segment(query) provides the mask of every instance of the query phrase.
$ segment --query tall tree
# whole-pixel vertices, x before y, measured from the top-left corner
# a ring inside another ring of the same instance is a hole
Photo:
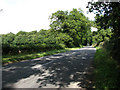
[[[81,9],[77,10],[78,9],[73,9],[73,10],[69,12],[67,11],[58,11],[52,14],[51,18],[50,16],[51,21],[51,25],[50,26],[53,31],[58,31],[63,33],[67,33],[71,37],[73,38],[73,42],[75,46],[79,46],[83,44],[87,45],[86,44],[85,41],[86,41],[88,37],[86,36],[90,33],[87,32],[90,32],[90,27],[91,25],[89,20],[85,16],[83,13],[83,11]]]
[[[113,33],[112,38],[110,42],[111,46],[112,44],[111,51],[111,52],[114,58],[120,60],[120,56],[119,58],[120,54],[119,52],[120,50],[120,13],[119,15],[120,11],[120,2],[90,2],[89,1],[88,6],[90,12],[94,12],[96,15],[97,16],[96,21],[101,27],[101,28],[105,29],[107,28],[111,28],[111,29]]]

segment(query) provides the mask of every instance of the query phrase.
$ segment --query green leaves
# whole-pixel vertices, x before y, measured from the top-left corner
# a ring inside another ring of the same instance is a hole
[[[91,11],[95,13],[96,13],[96,17],[95,20],[96,18],[95,22],[97,23],[97,26],[99,26],[99,29],[105,29],[105,30],[109,28],[109,30],[110,28],[113,34],[108,35],[107,33],[107,35],[108,37],[112,37],[111,38],[109,41],[110,46],[109,44],[108,47],[111,46],[112,46],[111,49],[109,49],[114,59],[120,60],[120,52],[119,54],[120,48],[119,49],[120,45],[120,13],[119,15],[120,11],[120,2],[92,2],[88,4],[88,8],[89,8],[91,13]],[[104,40],[108,40],[108,38],[104,38],[106,39]],[[106,32],[108,33],[110,32]]]
[[[85,40],[87,39],[82,39],[83,37],[88,38],[90,37],[84,37],[86,36],[90,33],[87,33],[88,30],[90,32],[91,23],[88,19],[88,18],[85,17],[82,10],[81,9],[77,10],[78,9],[73,9],[73,10],[69,12],[67,11],[58,11],[52,14],[51,19],[50,17],[51,21],[51,25],[50,26],[53,31],[57,31],[68,34],[71,38],[72,36],[73,42],[73,44],[76,46],[78,46],[82,44],[82,45],[85,44],[80,41]]]
[[[13,39],[14,41],[15,35],[13,33],[9,33],[5,35],[2,35],[2,43],[4,44],[8,44],[12,43]]]
[[[95,32],[94,30],[93,35],[93,43],[97,43],[98,46],[100,43],[101,42],[109,41],[109,40],[111,37],[112,33],[110,29],[105,29],[107,30],[102,29]]]
[[[90,30],[91,24],[91,20],[90,22],[86,16],[84,15],[82,10],[80,9],[73,9],[73,10],[69,12],[67,11],[60,11],[60,10],[54,13],[50,16],[51,22],[50,27],[52,27],[48,30],[45,30],[43,29],[38,32],[37,31],[27,32],[23,31],[19,31],[16,35],[12,34],[9,34],[3,35],[3,45],[5,49],[7,52],[4,53],[4,51],[2,52],[5,54],[12,53],[16,53],[16,54],[20,52],[28,52],[45,51],[55,49],[59,49],[67,47],[72,47],[76,46],[78,47],[83,45],[87,45],[91,40],[91,35],[92,35]],[[7,51],[6,49],[6,48],[10,48],[10,50]],[[6,42],[6,46],[5,44]]]

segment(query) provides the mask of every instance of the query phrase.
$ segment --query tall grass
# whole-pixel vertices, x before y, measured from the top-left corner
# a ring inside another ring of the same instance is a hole
[[[101,90],[108,90],[110,88],[118,88],[118,78],[119,80],[118,73],[118,63],[114,60],[112,58],[109,54],[108,52],[103,49],[99,47],[96,48],[95,60],[94,58],[95,72],[94,71],[95,79],[95,85],[96,89]]]

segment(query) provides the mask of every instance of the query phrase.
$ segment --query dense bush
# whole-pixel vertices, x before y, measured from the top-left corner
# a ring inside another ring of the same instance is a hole
[[[31,35],[32,32],[27,33],[29,32],[20,33],[21,31],[19,32],[15,35],[14,34],[14,38],[10,39],[12,38],[9,38],[9,34],[3,35],[2,36],[2,43],[3,55],[6,54],[11,54],[24,53],[28,52],[41,51],[46,51],[56,49],[62,49],[66,47],[67,47],[67,46],[70,42],[71,44],[72,38],[69,37],[69,35],[62,33],[57,33],[57,37],[55,34],[51,33],[47,34],[48,31],[47,30],[45,31],[44,29],[44,32],[46,32],[44,35],[42,31],[38,32],[35,33]],[[12,34],[11,32],[10,34]]]

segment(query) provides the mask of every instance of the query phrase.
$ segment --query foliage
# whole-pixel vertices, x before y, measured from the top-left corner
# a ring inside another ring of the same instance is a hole
[[[57,36],[51,32],[50,33],[48,29],[48,31],[46,30],[40,30],[42,31],[33,33],[33,31],[28,33],[29,32],[24,32],[24,35],[22,31],[19,32],[15,35],[14,35],[10,33],[6,34],[7,35],[2,35],[2,42],[3,54],[12,54],[23,53],[28,52],[39,51],[43,51],[57,49],[61,49],[66,47],[65,43],[70,41],[71,39],[68,35],[61,33],[57,33],[57,32],[55,33],[59,36]],[[10,36],[11,35],[13,36]]]
[[[77,10],[78,9],[73,9],[73,10],[69,12],[67,11],[58,11],[52,14],[50,18],[51,20],[51,22],[50,26],[53,31],[58,31],[63,33],[67,33],[69,36],[73,38],[73,43],[75,46],[86,45],[89,43],[90,43],[91,33],[90,35],[91,31],[90,29],[91,25],[91,21],[88,20],[83,13],[83,11],[81,9]]]
[[[120,60],[120,51],[119,53],[120,49],[119,46],[120,48],[120,14],[119,16],[120,10],[120,2],[89,2],[88,7],[90,12],[94,12],[96,15],[96,21],[97,25],[99,25],[101,29],[105,29],[105,31],[108,27],[109,28],[112,30],[113,34],[110,40],[109,41],[109,45],[112,45],[111,49],[108,51],[110,51],[112,56],[117,60]]]
[[[111,58],[110,54],[103,49],[101,48],[97,48],[94,61],[95,71],[94,73],[95,77],[95,88],[99,90],[99,89],[102,90],[100,89],[105,90],[111,88],[115,88],[119,87],[116,85],[120,85],[117,83],[119,83],[119,79],[118,72],[119,68],[117,67],[118,65],[118,63],[114,60]]]
[[[104,42],[109,41],[110,37],[111,39],[112,33],[110,29],[103,30],[105,29],[101,29],[99,30],[98,28],[98,31],[93,31],[92,42],[94,45],[96,42],[96,46],[100,45],[100,43]]]

